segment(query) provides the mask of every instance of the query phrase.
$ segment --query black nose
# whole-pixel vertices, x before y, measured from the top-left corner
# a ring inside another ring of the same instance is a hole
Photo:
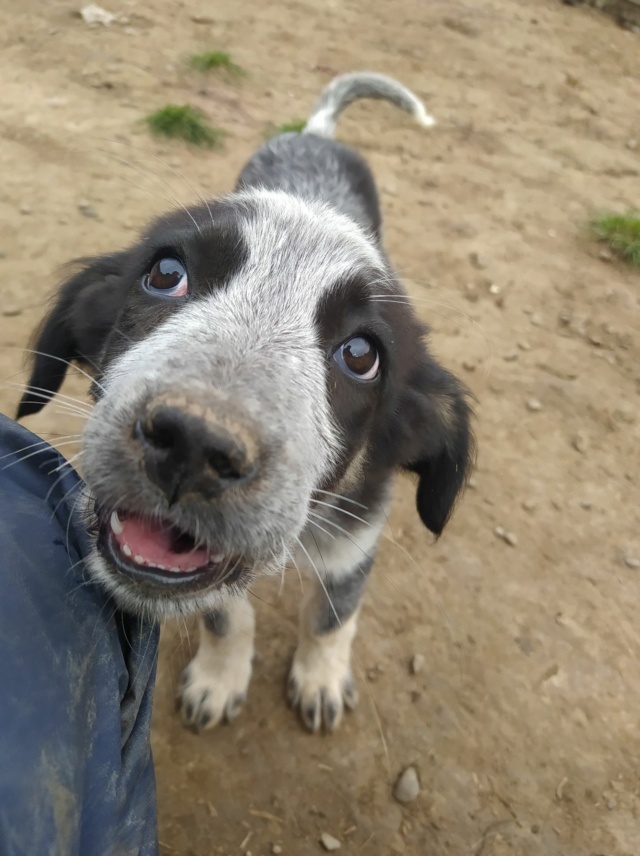
[[[255,476],[257,469],[255,457],[249,454],[248,447],[255,445],[233,434],[223,427],[173,406],[160,406],[137,421],[134,427],[134,437],[142,448],[144,467],[148,478],[161,489],[171,505],[186,494],[195,494],[207,499],[216,496],[229,487],[249,481]]]

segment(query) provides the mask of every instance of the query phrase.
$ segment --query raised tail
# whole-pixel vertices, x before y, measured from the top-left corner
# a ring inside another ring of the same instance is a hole
[[[408,89],[390,77],[372,72],[357,72],[337,76],[323,91],[302,132],[330,139],[334,136],[338,118],[344,109],[354,101],[365,98],[385,100],[411,114],[422,126],[429,127],[435,125],[435,120],[426,110],[422,102]]]

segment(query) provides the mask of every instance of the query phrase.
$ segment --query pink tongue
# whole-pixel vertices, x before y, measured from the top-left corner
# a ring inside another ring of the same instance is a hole
[[[160,521],[155,522],[143,520],[133,516],[121,521],[122,527],[122,533],[113,533],[116,540],[121,548],[127,544],[133,553],[131,557],[138,563],[142,560],[142,564],[186,571],[207,565],[209,561],[209,556],[206,549],[201,548],[179,553],[172,550],[173,538],[170,527]]]

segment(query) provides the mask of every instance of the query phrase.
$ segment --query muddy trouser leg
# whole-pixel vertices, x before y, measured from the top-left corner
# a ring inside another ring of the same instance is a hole
[[[150,715],[159,636],[157,625],[119,611],[111,599],[88,579],[83,563],[91,544],[79,515],[73,511],[83,485],[70,466],[61,479],[61,455],[29,432],[0,414],[0,852],[4,856],[98,856],[126,853],[153,856],[158,853],[155,784],[149,739]],[[37,449],[39,453],[15,463]]]

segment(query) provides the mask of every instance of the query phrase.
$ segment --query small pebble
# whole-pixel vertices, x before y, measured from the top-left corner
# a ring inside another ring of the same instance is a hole
[[[19,210],[21,214],[26,216],[31,215],[32,211],[32,207],[26,204],[21,204],[19,208]]]
[[[3,306],[0,312],[4,317],[14,317],[20,315],[23,311],[21,307],[11,304]]]
[[[640,144],[638,140],[634,138],[630,138],[626,143],[626,147],[631,150],[633,151],[637,150]]]
[[[527,499],[522,502],[522,507],[525,511],[530,512],[534,511],[537,506],[536,500],[531,499]]]
[[[518,348],[522,351],[527,351],[531,350],[531,346],[529,342],[527,340],[523,340],[518,342]]]
[[[543,326],[543,320],[542,316],[538,313],[533,313],[533,314],[530,319],[532,325],[539,327]]]
[[[476,478],[472,476],[468,479],[467,484],[470,489],[476,489],[478,484]]]
[[[426,660],[425,656],[421,653],[417,653],[412,658],[410,666],[412,674],[416,675],[423,671]]]
[[[78,204],[78,209],[83,216],[90,218],[98,218],[98,215],[95,209],[89,202],[83,201]]]
[[[632,569],[636,569],[640,568],[640,558],[635,557],[631,556],[626,556],[624,559],[625,564]]]
[[[469,254],[469,259],[472,265],[478,269],[484,269],[488,266],[485,260],[478,252],[474,251]]]
[[[575,450],[582,454],[586,453],[589,445],[588,437],[583,431],[579,430],[575,435],[572,440],[572,445]]]
[[[398,779],[395,785],[393,794],[396,800],[405,804],[414,800],[420,792],[420,785],[416,769],[410,766],[404,770]]]
[[[588,510],[592,509],[593,505],[591,501],[587,500],[581,500],[579,504],[581,508],[585,510]]]
[[[320,842],[325,850],[331,852],[341,849],[341,842],[333,836],[325,832],[320,836]]]
[[[542,405],[540,401],[536,398],[532,398],[528,400],[526,405],[528,410],[533,412],[542,410]]]
[[[517,360],[519,355],[517,350],[514,349],[507,352],[503,355],[503,359],[508,362],[511,362]]]
[[[465,292],[464,297],[470,302],[478,302],[478,292],[476,286],[472,283],[467,283],[465,286]]]
[[[474,361],[466,359],[462,363],[463,368],[468,371],[471,372],[475,371],[476,365]]]
[[[492,294],[499,294],[500,292],[500,287],[497,283],[492,283],[489,287],[489,292]]]
[[[278,856],[278,854],[282,854],[282,848],[281,846],[277,844],[273,844],[271,850],[272,854],[275,854],[275,856]]]
[[[494,528],[494,533],[508,544],[515,547],[517,545],[518,541],[517,535],[515,533],[507,531],[502,526],[498,526]]]
[[[611,262],[613,259],[613,254],[607,249],[602,249],[599,254],[599,258],[603,261],[607,262]]]

